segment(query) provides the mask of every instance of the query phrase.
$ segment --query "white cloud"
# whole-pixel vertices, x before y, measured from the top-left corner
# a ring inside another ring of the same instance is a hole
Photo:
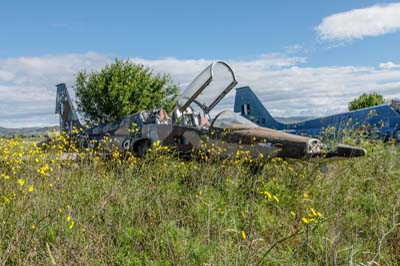
[[[0,81],[7,82],[13,80],[15,76],[13,75],[14,74],[8,71],[4,71],[0,70]]]
[[[389,62],[379,64],[379,67],[385,69],[389,69],[400,68],[400,64],[392,63],[394,62],[389,61]]]
[[[290,57],[278,54],[270,54],[261,56],[252,60],[232,60],[228,61],[235,71],[239,85],[250,85],[274,116],[295,116],[299,115],[316,116],[330,114],[346,110],[347,103],[364,92],[375,91],[382,94],[386,97],[400,97],[400,68],[393,67],[394,63],[383,63],[378,67],[332,66],[312,68],[303,66],[307,59],[300,57]],[[74,81],[74,74],[83,68],[96,70],[113,61],[112,57],[96,53],[86,53],[36,57],[27,57],[11,58],[0,60],[0,126],[13,127],[54,125],[58,124],[58,117],[54,115],[55,85],[64,81],[71,88]],[[173,79],[184,88],[200,71],[214,60],[165,58],[159,59],[130,58],[135,62],[142,63],[151,67],[157,72],[170,73]],[[234,90],[221,103],[217,109],[227,108],[233,109]]]
[[[51,55],[39,57],[21,57],[4,59],[0,60],[0,73],[5,72],[13,76],[12,82],[18,85],[23,86],[31,84],[46,86],[49,84],[54,84],[61,81],[67,76],[71,76],[81,69],[87,69],[88,71],[95,70],[101,67],[106,63],[111,62],[109,57],[93,52],[82,54]],[[10,78],[5,80],[0,74],[0,82],[9,82]]]
[[[318,68],[302,67],[293,67],[266,73],[262,80],[247,80],[247,83],[251,85],[262,101],[275,116],[291,116],[295,115],[318,116],[336,113],[346,110],[348,102],[365,92],[376,91],[382,94],[386,97],[395,97],[400,95],[400,70],[383,70],[370,67],[354,67],[350,66],[340,67],[322,67]]]
[[[322,20],[321,24],[316,27],[316,30],[320,38],[324,40],[343,41],[349,41],[355,39],[361,39],[365,37],[377,36],[393,32],[400,30],[400,3],[394,3],[390,4],[380,4],[365,8],[351,10],[346,12],[339,13],[326,17]]]
[[[55,85],[61,82],[65,82],[72,87],[75,73],[82,69],[86,69],[89,71],[98,69],[113,60],[106,56],[91,52],[83,54],[50,55],[39,57],[21,57],[0,59],[0,126],[13,127],[43,126],[48,125],[54,125],[58,123],[58,118],[54,115]],[[41,118],[46,116],[46,119]]]
[[[299,44],[294,44],[285,47],[286,53],[291,54],[298,54],[300,53],[305,54],[309,52],[309,49],[304,47],[303,45]]]

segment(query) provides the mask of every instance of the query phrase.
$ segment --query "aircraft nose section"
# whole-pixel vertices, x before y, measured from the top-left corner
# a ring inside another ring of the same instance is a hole
[[[336,146],[336,151],[334,152],[336,156],[345,157],[360,157],[365,156],[367,155],[367,151],[365,149],[358,147],[348,145],[340,144]]]
[[[323,150],[324,146],[324,145],[320,140],[312,138],[312,139],[309,140],[307,146],[307,152],[306,150],[307,155],[313,156],[321,154]]]

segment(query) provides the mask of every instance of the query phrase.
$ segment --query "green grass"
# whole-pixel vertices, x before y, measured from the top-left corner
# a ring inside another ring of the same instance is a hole
[[[367,157],[348,160],[273,161],[257,167],[238,161],[184,161],[161,152],[151,152],[145,159],[103,160],[88,156],[80,161],[60,161],[55,153],[29,155],[22,143],[13,145],[3,139],[1,149],[0,174],[7,174],[10,178],[0,177],[0,265],[111,265],[258,265],[360,265],[400,265],[400,179],[400,148],[394,145],[364,144],[369,152]],[[322,217],[307,225],[301,219],[312,213],[310,207],[321,213]],[[46,165],[53,169],[39,173],[38,169]],[[18,179],[23,179],[24,185],[18,184]],[[5,155],[5,147],[12,151]],[[33,192],[27,191],[32,184]]]

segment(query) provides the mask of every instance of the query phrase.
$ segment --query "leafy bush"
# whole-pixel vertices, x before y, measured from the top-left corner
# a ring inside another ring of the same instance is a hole
[[[151,69],[143,65],[116,59],[114,63],[107,66],[98,72],[92,72],[88,75],[85,70],[78,72],[75,85],[78,109],[84,113],[86,120],[92,124],[99,124],[108,122],[119,119],[129,114],[153,108],[162,107],[170,111],[173,107],[175,103],[175,98],[178,92],[178,87],[172,81],[168,75],[153,74]]]
[[[350,102],[348,107],[350,111],[356,110],[360,109],[374,106],[382,104],[385,102],[383,96],[375,92],[371,92],[373,93],[365,93],[363,94],[359,97]]]

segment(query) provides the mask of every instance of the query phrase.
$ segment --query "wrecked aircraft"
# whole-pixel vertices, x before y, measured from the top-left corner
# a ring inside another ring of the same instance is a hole
[[[320,137],[324,130],[333,126],[337,132],[346,129],[365,129],[365,133],[369,137],[379,138],[385,140],[394,139],[400,143],[400,103],[393,101],[392,104],[385,104],[348,112],[327,116],[299,122],[287,124],[280,122],[274,119],[250,87],[245,87],[237,88],[235,97],[234,112],[238,113],[257,124],[261,126],[285,131],[294,134],[313,137]]]
[[[308,158],[318,156],[334,156],[353,157],[364,156],[367,152],[361,148],[343,145],[339,145],[335,151],[328,151],[325,145],[318,139],[299,136],[261,127],[231,111],[222,111],[212,120],[209,113],[237,84],[234,72],[228,64],[218,60],[206,67],[189,85],[178,98],[176,106],[170,117],[165,110],[159,109],[135,113],[116,121],[86,129],[83,128],[74,109],[65,84],[57,84],[57,93],[56,112],[60,117],[60,130],[74,136],[74,128],[80,128],[74,137],[81,148],[96,148],[101,144],[116,147],[122,152],[128,151],[140,156],[144,156],[151,145],[159,140],[161,145],[172,147],[175,151],[191,153],[194,149],[207,153],[212,149],[218,149],[218,156],[225,157],[233,156],[238,150],[246,152],[255,158],[263,157],[268,158],[274,157],[291,158]],[[106,137],[113,141],[103,141]]]

